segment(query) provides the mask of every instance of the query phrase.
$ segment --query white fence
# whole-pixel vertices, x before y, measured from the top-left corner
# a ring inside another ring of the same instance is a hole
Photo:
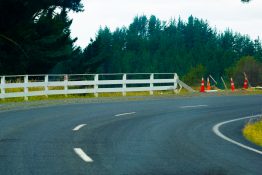
[[[1,76],[1,83],[0,87],[1,91],[0,98],[3,99],[7,98],[24,97],[25,100],[28,100],[28,97],[35,96],[63,95],[74,94],[84,94],[93,93],[97,98],[99,93],[121,92],[124,97],[127,92],[149,91],[152,96],[153,92],[159,90],[174,90],[176,93],[177,91],[179,79],[176,73],[161,73],[150,74],[144,73],[146,74],[82,74],[60,75],[28,75],[6,76]]]

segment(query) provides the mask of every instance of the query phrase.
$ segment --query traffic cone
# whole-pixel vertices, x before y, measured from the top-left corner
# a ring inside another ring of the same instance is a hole
[[[207,90],[211,90],[211,84],[210,86],[209,76],[207,79]]]
[[[243,88],[246,89],[248,89],[248,81],[246,77],[245,76],[244,84]]]
[[[204,78],[202,76],[201,89],[200,87],[200,92],[205,92]]]
[[[233,93],[235,89],[235,87],[232,77],[231,80],[231,89]]]

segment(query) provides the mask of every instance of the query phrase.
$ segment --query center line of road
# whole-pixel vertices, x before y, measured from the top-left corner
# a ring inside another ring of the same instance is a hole
[[[115,117],[127,115],[131,115],[137,113],[135,112],[131,112],[127,113],[123,113],[115,115]]]
[[[179,108],[196,108],[203,107],[207,107],[209,105],[195,105],[193,106],[182,106]]]
[[[229,142],[239,146],[243,148],[254,152],[262,155],[262,151],[260,151],[251,147],[247,146],[232,139],[231,139],[223,134],[219,131],[219,128],[223,125],[234,122],[247,119],[261,117],[261,115],[256,115],[254,116],[244,117],[242,118],[230,120],[216,124],[212,129],[215,134],[221,138]]]
[[[94,161],[87,155],[85,153],[81,148],[74,148],[75,153],[84,161],[90,163]]]
[[[73,129],[73,131],[77,131],[81,129],[83,127],[87,125],[85,124],[81,124],[77,126]]]

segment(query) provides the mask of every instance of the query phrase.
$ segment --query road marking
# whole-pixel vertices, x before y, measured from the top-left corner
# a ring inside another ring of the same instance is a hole
[[[237,121],[242,120],[253,118],[261,117],[261,115],[257,115],[253,116],[245,117],[242,118],[230,120],[223,122],[217,124],[212,128],[214,133],[218,136],[227,141],[239,146],[243,148],[254,152],[262,155],[262,151],[260,151],[251,147],[245,145],[231,139],[220,132],[219,129],[221,126],[229,123]]]
[[[127,115],[131,115],[137,113],[135,112],[132,112],[128,113],[124,113],[115,115],[115,117]]]
[[[74,148],[75,153],[84,161],[89,163],[92,162],[94,161],[87,155],[85,153],[81,148]]]
[[[207,107],[209,105],[196,105],[194,106],[182,106],[179,108],[194,108],[203,107]]]
[[[83,127],[87,125],[85,124],[81,124],[77,126],[73,129],[73,131],[77,131],[81,129]]]

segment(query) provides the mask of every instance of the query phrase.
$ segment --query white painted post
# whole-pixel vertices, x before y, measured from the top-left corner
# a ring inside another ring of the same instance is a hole
[[[99,74],[96,74],[94,77],[94,93],[95,97],[98,97],[98,91],[97,93],[98,89],[98,84],[99,78]]]
[[[2,76],[1,79],[1,99],[5,99],[5,76]]]
[[[126,96],[126,90],[127,86],[126,85],[127,75],[125,74],[123,74],[123,78],[121,79],[123,79],[122,90],[122,96]]]
[[[45,85],[44,89],[45,88],[44,90],[45,92],[45,96],[48,97],[48,78],[49,80],[48,75],[45,75],[45,81],[44,79]]]
[[[25,75],[24,78],[24,100],[27,101],[28,101],[28,75]]]
[[[174,75],[174,93],[178,94],[177,86],[178,84],[178,77],[176,73]]]
[[[154,74],[150,74],[150,95],[153,95],[154,94],[153,90],[154,86],[154,82],[153,84],[154,80]]]
[[[68,95],[68,75],[64,75],[64,87],[65,97],[69,96]]]

